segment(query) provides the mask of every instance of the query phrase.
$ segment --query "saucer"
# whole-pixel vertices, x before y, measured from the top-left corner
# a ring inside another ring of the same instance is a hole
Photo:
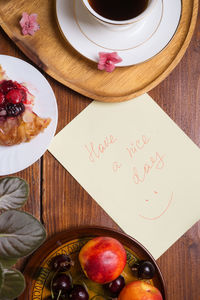
[[[99,22],[92,17],[81,0],[56,0],[56,10],[59,27],[64,36],[71,45],[81,54],[87,58],[95,62],[98,62],[98,52],[110,52],[117,51],[122,60],[117,66],[128,66],[141,63],[150,59],[163,50],[170,41],[175,33],[179,23],[181,14],[181,0],[157,0],[152,12],[140,23],[131,25],[124,29],[119,30],[115,30]]]

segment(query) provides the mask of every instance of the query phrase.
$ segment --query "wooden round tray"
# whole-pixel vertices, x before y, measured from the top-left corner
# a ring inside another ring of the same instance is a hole
[[[36,299],[41,300],[45,299],[51,294],[49,289],[53,275],[51,268],[51,261],[53,257],[59,254],[65,254],[70,255],[75,265],[70,270],[73,282],[75,280],[76,276],[81,274],[81,269],[78,260],[78,255],[81,248],[89,239],[98,236],[109,236],[115,238],[123,244],[127,253],[127,264],[122,274],[124,277],[127,283],[134,280],[138,280],[133,275],[130,268],[137,259],[148,260],[154,264],[156,271],[154,278],[150,282],[156,286],[162,292],[163,300],[167,300],[165,284],[160,270],[156,262],[149,252],[138,242],[134,239],[127,235],[107,228],[99,227],[84,227],[80,228],[59,233],[42,245],[31,257],[25,269],[24,273],[27,285],[24,293],[17,299],[22,300],[24,299],[29,300]],[[89,289],[90,297],[93,297],[99,290],[102,292],[103,287],[90,281],[85,278],[84,280]]]
[[[190,42],[195,26],[198,9],[198,0],[186,0],[182,1],[182,13],[180,22],[177,30],[173,38],[163,51],[150,60],[144,63],[129,67],[118,68],[112,73],[108,73],[97,70],[97,64],[86,59],[70,46],[62,36],[57,26],[55,8],[55,1],[42,1],[34,0],[30,1],[18,0],[6,1],[0,0],[0,23],[3,29],[16,44],[35,64],[61,83],[90,98],[106,102],[117,102],[127,100],[133,98],[150,90],[160,83],[165,78],[166,78],[178,63],[184,54]],[[40,30],[33,36],[23,36],[20,30],[19,21],[24,10],[28,13],[37,13],[40,26]]]

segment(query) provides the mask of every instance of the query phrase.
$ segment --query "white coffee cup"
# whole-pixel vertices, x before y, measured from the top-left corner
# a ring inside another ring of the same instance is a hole
[[[126,26],[130,26],[137,25],[143,21],[144,21],[145,17],[151,13],[156,4],[157,0],[149,0],[146,8],[142,13],[135,17],[131,19],[121,21],[117,21],[106,18],[99,14],[93,9],[88,0],[82,0],[82,1],[90,14],[92,16],[98,21],[103,24],[109,27],[111,28],[109,29],[123,29],[128,27]]]

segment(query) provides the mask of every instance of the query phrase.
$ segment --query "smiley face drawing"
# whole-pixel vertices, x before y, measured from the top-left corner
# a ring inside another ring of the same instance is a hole
[[[161,217],[167,212],[170,207],[174,197],[174,195],[172,191],[170,195],[169,193],[169,197],[168,195],[166,201],[166,205],[165,207],[158,215],[154,216],[151,217],[140,214],[139,215],[141,218],[152,221],[155,220],[159,219]],[[155,201],[159,201],[158,199],[150,200],[146,199],[145,201],[147,205],[152,205],[150,204],[155,205]],[[156,191],[154,191],[155,198],[158,198],[159,197],[159,193]],[[152,203],[153,201],[153,204]]]

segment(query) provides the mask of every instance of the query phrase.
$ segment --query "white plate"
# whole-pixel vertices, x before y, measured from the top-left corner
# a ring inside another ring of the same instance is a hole
[[[120,63],[116,66],[127,66],[141,63],[148,60],[160,52],[170,41],[175,33],[180,20],[181,12],[181,0],[158,0],[151,14],[148,15],[143,22],[123,30],[113,30],[95,20],[88,12],[81,0],[56,0],[56,9],[58,22],[61,30],[64,36],[68,41],[77,51],[90,60],[97,62],[98,60],[98,53],[102,51],[107,52],[117,51],[119,56],[124,60]]]
[[[44,153],[47,149],[56,131],[58,115],[56,99],[52,89],[48,82],[40,72],[35,68],[31,65],[24,61],[14,57],[4,55],[0,55],[0,64],[5,71],[8,77],[12,80],[17,81],[20,83],[26,83],[29,90],[35,97],[35,104],[32,110],[41,117],[51,117],[51,122],[47,128],[44,131],[27,143],[22,143],[18,145],[10,146],[0,146],[0,175],[6,175],[18,172],[28,167],[38,160]]]

